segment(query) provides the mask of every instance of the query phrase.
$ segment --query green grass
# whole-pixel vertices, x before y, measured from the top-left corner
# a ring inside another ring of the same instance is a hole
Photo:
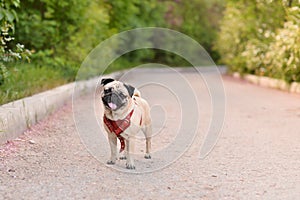
[[[0,105],[22,98],[53,88],[66,83],[66,79],[62,75],[61,71],[56,69],[57,70],[47,67],[38,67],[33,64],[24,64],[19,63],[14,66],[9,68],[9,74],[2,85],[0,85]]]

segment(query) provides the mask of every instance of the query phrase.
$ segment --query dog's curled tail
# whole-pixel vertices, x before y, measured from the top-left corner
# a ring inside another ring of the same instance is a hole
[[[133,96],[140,97],[141,97],[141,94],[139,90],[135,89],[134,92]]]

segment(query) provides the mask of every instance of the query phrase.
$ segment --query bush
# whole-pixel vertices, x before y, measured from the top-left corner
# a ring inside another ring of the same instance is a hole
[[[16,25],[16,31],[15,36],[17,41],[21,41],[27,48],[31,49],[34,53],[32,60],[33,65],[36,65],[42,67],[46,66],[60,70],[63,72],[67,80],[74,80],[78,67],[78,63],[74,64],[74,57],[70,57],[70,54],[67,48],[72,36],[80,31],[80,27],[85,23],[86,18],[83,17],[87,10],[89,4],[85,1],[77,0],[62,1],[56,0],[21,0],[21,6],[18,10],[19,16],[19,21]],[[79,47],[77,49],[73,49],[72,53],[77,51]]]
[[[300,35],[299,31],[300,17],[300,2],[294,1],[288,1],[284,0],[280,1],[257,0],[253,2],[247,2],[240,0],[230,1],[227,5],[225,16],[221,24],[221,29],[216,46],[221,53],[223,62],[227,64],[230,70],[242,73],[248,73],[273,77],[283,79],[289,82],[300,80],[300,65],[299,61],[300,41],[299,39]],[[277,18],[269,17],[270,13]]]
[[[17,14],[15,10],[20,5],[20,1],[18,0],[0,0],[0,56],[0,85],[2,85],[7,77],[9,76],[9,72],[7,68],[7,64],[10,62],[17,60],[25,59],[29,60],[28,56],[30,55],[30,52],[23,47],[25,46],[18,43],[14,45],[11,44],[14,39],[13,34],[14,36],[15,29],[14,22],[18,20],[18,18]]]
[[[287,20],[284,24],[283,28],[279,29],[274,37],[273,36],[274,40],[273,40],[264,56],[264,66],[268,69],[270,76],[286,80],[287,82],[300,81],[300,26],[299,28],[300,22],[300,8],[298,7],[287,8]]]

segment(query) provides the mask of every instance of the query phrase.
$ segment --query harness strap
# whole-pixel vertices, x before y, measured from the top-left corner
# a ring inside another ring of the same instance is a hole
[[[121,152],[125,149],[125,145],[124,136],[123,138],[120,134],[123,132],[130,126],[131,122],[130,120],[132,115],[134,111],[134,108],[124,119],[115,121],[108,119],[104,114],[103,119],[103,120],[105,124],[111,132],[115,133],[119,140],[121,145],[120,152]]]
[[[130,120],[132,115],[134,111],[134,109],[132,109],[132,111],[123,119],[115,121],[108,119],[104,114],[103,119],[103,120],[105,124],[108,128],[111,131],[109,132],[115,133],[120,142],[121,145],[120,150],[120,154],[125,148],[125,139],[120,134],[123,132],[130,126],[131,122]],[[140,127],[142,124],[142,117],[141,115],[140,122]],[[137,106],[138,105],[135,98],[134,97],[134,102]]]

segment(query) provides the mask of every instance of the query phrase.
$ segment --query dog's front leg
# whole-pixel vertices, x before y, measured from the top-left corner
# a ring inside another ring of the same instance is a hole
[[[114,165],[117,159],[117,138],[115,134],[113,133],[108,133],[108,137],[111,151],[111,155],[110,160],[107,161],[107,164],[113,165],[113,163]]]
[[[133,154],[134,156],[134,137],[129,137],[126,141],[126,149],[127,154],[126,167],[128,169],[135,169]]]

